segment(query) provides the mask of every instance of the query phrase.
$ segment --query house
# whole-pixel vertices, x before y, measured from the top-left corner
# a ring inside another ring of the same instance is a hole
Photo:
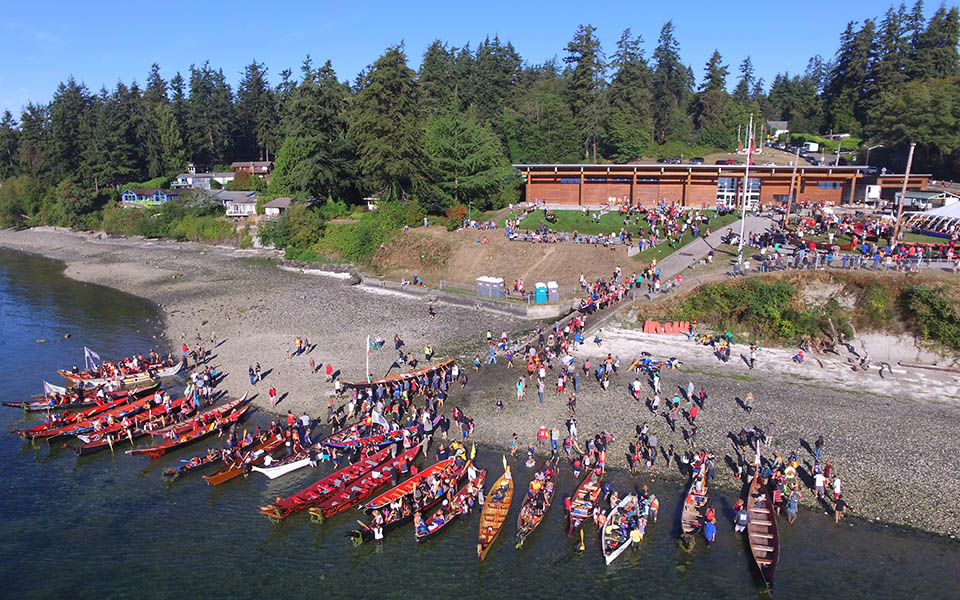
[[[234,170],[235,173],[245,172],[262,177],[272,172],[273,164],[271,161],[239,161],[231,164],[231,166]]]
[[[221,202],[226,210],[226,216],[231,217],[246,217],[255,215],[258,196],[256,192],[246,191],[235,191],[219,190],[212,194],[213,198]]]
[[[211,182],[216,181],[222,188],[235,179],[235,172],[204,172],[202,173],[184,173],[177,175],[170,186],[175,189],[189,188],[196,189],[211,189]]]
[[[770,137],[775,138],[779,137],[780,135],[789,134],[788,121],[771,121],[769,120],[765,122],[765,127]]]
[[[292,199],[288,197],[278,197],[264,205],[264,213],[267,218],[276,218],[280,216],[282,212],[289,208]]]
[[[144,206],[153,206],[163,204],[171,200],[179,198],[179,194],[176,190],[153,188],[130,188],[123,191],[121,195],[121,204],[129,206],[139,205]]]

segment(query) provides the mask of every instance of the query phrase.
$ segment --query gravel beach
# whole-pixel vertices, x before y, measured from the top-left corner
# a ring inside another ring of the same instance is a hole
[[[422,366],[424,344],[431,344],[439,359],[454,357],[472,374],[468,387],[452,392],[446,408],[459,406],[476,421],[475,441],[505,451],[514,431],[525,448],[540,426],[557,427],[566,436],[567,394],[556,396],[556,370],[547,375],[544,404],[537,402],[536,382],[528,382],[526,399],[518,405],[513,387],[526,370],[519,361],[508,370],[505,359],[474,374],[471,363],[488,330],[527,334],[536,324],[436,302],[437,318],[428,318],[428,300],[353,286],[341,278],[291,273],[274,267],[274,253],[153,240],[113,238],[49,228],[0,232],[0,246],[63,260],[68,277],[111,287],[149,299],[161,308],[168,340],[157,340],[166,351],[217,335],[212,363],[228,374],[220,388],[235,396],[250,388],[256,404],[270,410],[265,387],[275,384],[282,400],[274,411],[323,415],[331,389],[321,372],[310,374],[309,360],[341,370],[343,380],[363,379],[366,335],[384,337],[384,351],[371,353],[371,374],[381,377],[396,357],[392,337],[398,333]],[[740,487],[729,466],[736,455],[728,434],[773,422],[777,433],[765,453],[797,451],[803,474],[811,472],[813,441],[822,434],[826,442],[823,456],[833,461],[854,515],[954,536],[960,532],[960,507],[953,501],[960,489],[951,459],[960,452],[960,388],[957,375],[894,367],[894,373],[854,373],[835,357],[792,365],[789,350],[764,349],[753,371],[737,356],[747,348],[735,346],[729,363],[721,363],[710,351],[679,336],[655,336],[610,324],[603,327],[603,345],[585,344],[575,354],[578,368],[586,357],[594,364],[609,352],[620,358],[621,370],[605,393],[591,376],[582,380],[576,415],[581,441],[603,429],[617,436],[608,457],[609,467],[627,469],[626,447],[639,424],[649,422],[663,450],[671,443],[679,454],[687,449],[684,420],[672,431],[661,414],[655,415],[631,398],[627,389],[634,376],[624,370],[642,350],[657,358],[679,357],[683,366],[663,373],[663,396],[669,398],[689,381],[709,394],[697,420],[697,446],[716,453],[720,485],[737,491]],[[676,464],[668,471],[662,454],[653,472],[637,476],[639,484],[656,478],[683,481]],[[306,355],[287,359],[287,346],[298,336],[306,337],[314,349]],[[256,389],[251,389],[246,369],[259,360],[267,377]],[[735,401],[753,392],[755,409],[748,414]],[[804,489],[804,505],[816,506],[812,490]],[[872,343],[880,348],[891,341],[874,337]],[[504,411],[496,414],[496,398],[503,399]],[[903,357],[917,353],[905,347]]]

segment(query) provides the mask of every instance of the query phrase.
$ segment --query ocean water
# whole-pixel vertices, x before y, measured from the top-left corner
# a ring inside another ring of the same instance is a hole
[[[277,496],[295,492],[329,471],[329,466],[303,470],[272,481],[256,474],[212,488],[195,473],[169,485],[160,480],[161,470],[218,442],[208,441],[157,460],[107,453],[79,459],[61,442],[32,444],[6,432],[0,435],[0,593],[6,598],[368,598],[606,598],[625,597],[745,598],[765,596],[742,537],[721,519],[718,542],[708,549],[701,540],[690,553],[677,545],[682,484],[676,480],[640,478],[661,498],[661,513],[639,551],[629,550],[609,567],[605,567],[595,527],[585,525],[586,552],[576,553],[577,542],[566,537],[560,498],[576,486],[568,466],[563,468],[557,504],[519,552],[513,545],[516,515],[531,472],[519,464],[514,467],[517,486],[512,514],[485,563],[476,559],[477,515],[459,521],[431,542],[417,545],[410,526],[389,533],[383,544],[354,548],[346,535],[364,515],[350,510],[319,526],[300,513],[276,526],[256,511]],[[0,250],[0,398],[19,399],[39,391],[43,379],[60,384],[56,369],[82,362],[84,344],[106,357],[120,357],[161,345],[157,311],[146,301],[111,290],[64,279],[59,263]],[[960,598],[960,546],[953,540],[851,519],[839,528],[823,513],[803,510],[795,526],[781,521],[781,550],[776,589],[777,598]],[[476,461],[492,482],[502,471],[500,452],[481,448]],[[36,421],[15,408],[0,408],[0,425],[5,431]],[[726,517],[738,494],[721,490],[711,496],[720,517]],[[622,493],[635,484],[625,472],[610,475]],[[269,421],[271,415],[260,413],[248,420],[252,425]]]

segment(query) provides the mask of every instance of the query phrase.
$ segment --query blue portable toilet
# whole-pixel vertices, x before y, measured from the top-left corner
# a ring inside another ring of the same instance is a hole
[[[546,284],[542,282],[537,282],[535,285],[535,304],[546,304],[548,299],[548,290]]]

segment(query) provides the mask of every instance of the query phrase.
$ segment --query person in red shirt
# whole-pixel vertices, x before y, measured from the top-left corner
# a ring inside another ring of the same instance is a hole
[[[691,408],[689,412],[689,420],[691,424],[695,423],[698,413],[698,406],[694,404]]]
[[[538,446],[545,446],[548,436],[548,432],[545,426],[541,426],[541,427],[538,431]]]
[[[275,406],[277,402],[277,391],[275,387],[271,386],[268,392],[269,397],[271,401],[272,406]]]

